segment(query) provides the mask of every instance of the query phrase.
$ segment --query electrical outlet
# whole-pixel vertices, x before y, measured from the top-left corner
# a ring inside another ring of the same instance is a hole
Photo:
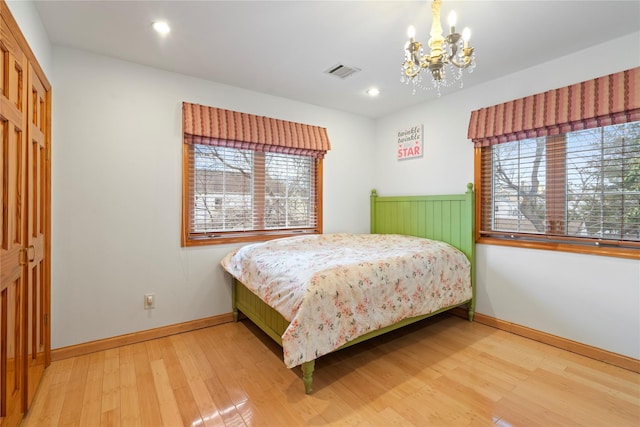
[[[154,309],[155,307],[155,294],[153,293],[149,293],[144,295],[144,309]]]

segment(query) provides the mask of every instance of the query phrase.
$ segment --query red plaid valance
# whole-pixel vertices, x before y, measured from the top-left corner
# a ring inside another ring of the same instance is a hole
[[[201,144],[221,146],[259,151],[308,156],[321,159],[330,148],[330,143],[325,128],[281,120],[228,110],[183,102],[183,130],[185,143],[192,144]]]
[[[635,68],[606,76],[485,108],[472,112],[467,137],[472,140],[476,147],[487,146],[517,140],[535,137],[560,134],[572,131],[640,120],[640,68]]]

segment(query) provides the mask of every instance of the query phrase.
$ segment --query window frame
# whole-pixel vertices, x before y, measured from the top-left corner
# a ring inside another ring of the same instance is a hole
[[[503,246],[556,251],[617,257],[635,259],[640,259],[640,242],[635,242],[603,239],[590,237],[583,237],[563,236],[547,234],[530,234],[526,233],[484,230],[482,226],[485,222],[483,214],[489,211],[482,208],[485,202],[490,202],[491,189],[484,188],[482,177],[484,172],[483,168],[482,154],[484,149],[492,149],[491,146],[474,147],[474,177],[476,200],[475,212],[477,221],[475,243]],[[557,213],[552,211],[546,211],[546,219],[552,218]],[[557,136],[547,136],[546,144],[550,144],[549,138],[557,138]],[[566,194],[566,188],[561,191]],[[562,172],[566,173],[566,166]],[[551,198],[554,195],[546,195]],[[552,183],[551,186],[558,186]]]
[[[272,230],[259,230],[218,232],[213,235],[204,232],[201,237],[194,237],[197,233],[191,233],[190,228],[192,211],[191,207],[194,203],[194,195],[190,191],[189,180],[192,173],[190,158],[190,151],[193,147],[189,144],[183,144],[182,205],[181,242],[182,247],[238,243],[257,242],[266,241],[278,238],[297,236],[304,234],[322,234],[323,230],[322,214],[323,210],[323,158],[310,158],[316,162],[315,169],[315,194],[316,198],[315,205],[316,227]]]

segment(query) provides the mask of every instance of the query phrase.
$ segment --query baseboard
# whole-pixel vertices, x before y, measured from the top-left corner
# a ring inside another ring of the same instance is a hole
[[[640,360],[629,357],[560,337],[523,326],[475,312],[474,321],[491,327],[518,335],[575,353],[635,372],[640,374]],[[451,310],[451,314],[467,319],[468,317],[468,312],[466,308],[459,307]]]
[[[233,321],[232,313],[221,315],[157,328],[109,338],[51,350],[51,360],[55,361],[132,344],[221,324]],[[474,318],[476,322],[553,346],[635,372],[640,374],[640,360],[608,351],[536,330],[479,313],[475,313]],[[449,312],[461,318],[468,319],[468,313],[466,308],[458,307]]]
[[[226,323],[233,321],[233,315],[230,313],[221,315],[166,326],[119,336],[84,343],[51,350],[51,360],[55,361],[77,356],[81,356],[95,352],[102,351],[128,345],[164,337]]]

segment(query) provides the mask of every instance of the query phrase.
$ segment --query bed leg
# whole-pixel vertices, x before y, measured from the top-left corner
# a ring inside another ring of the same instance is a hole
[[[236,303],[237,295],[237,287],[238,285],[236,281],[237,279],[233,278],[235,279],[232,279],[232,307],[233,321],[238,323],[239,313]]]
[[[468,303],[468,319],[471,323],[473,321],[475,312],[475,303],[476,302],[472,301]]]
[[[310,395],[311,391],[312,375],[314,370],[315,360],[302,363],[303,380],[305,388],[305,393]]]

